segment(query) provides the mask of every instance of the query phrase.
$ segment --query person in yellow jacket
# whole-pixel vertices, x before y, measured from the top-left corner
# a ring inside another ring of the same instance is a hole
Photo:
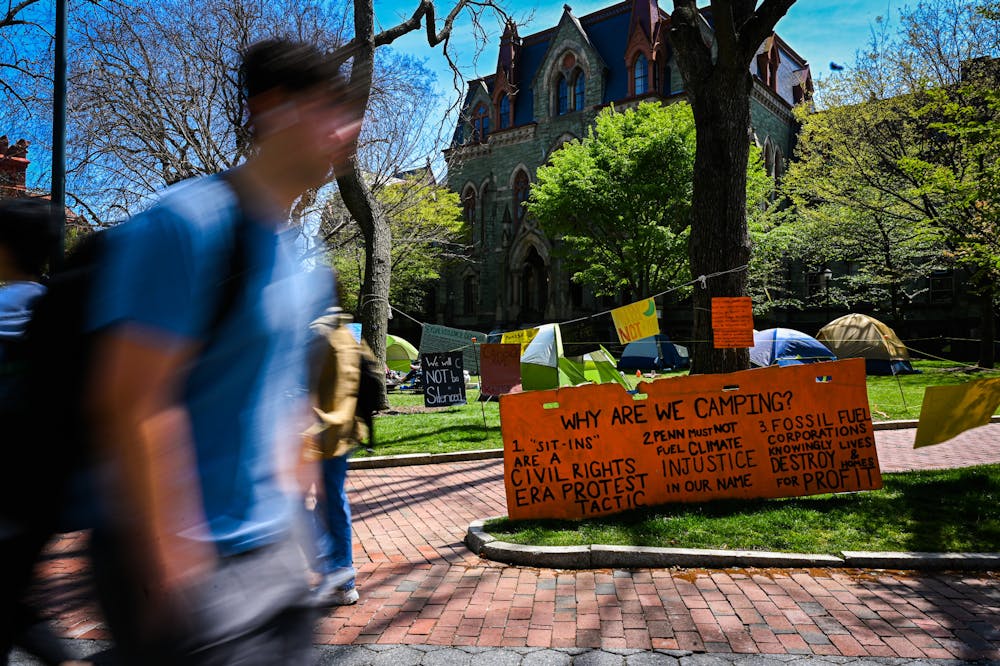
[[[317,421],[306,433],[306,456],[319,462],[320,470],[313,518],[316,534],[316,553],[314,568],[323,577],[314,591],[314,603],[319,606],[348,605],[356,603],[360,597],[355,585],[356,570],[353,565],[351,511],[345,485],[349,458],[354,449],[370,436],[368,424],[356,415],[361,374],[361,358],[367,348],[356,340],[346,325],[351,319],[337,308],[331,308],[309,326],[315,336],[312,360],[311,392]]]

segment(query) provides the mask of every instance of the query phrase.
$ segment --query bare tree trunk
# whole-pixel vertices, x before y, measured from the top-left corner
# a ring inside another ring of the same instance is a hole
[[[746,176],[750,137],[750,94],[753,82],[748,67],[758,48],[795,0],[764,0],[760,3],[746,0],[711,0],[714,43],[702,32],[703,18],[695,0],[673,0],[674,8],[670,37],[693,111],[697,135],[689,255],[692,275],[696,277],[731,271],[707,280],[704,288],[695,286],[691,359],[692,373],[723,373],[749,368],[749,349],[714,349],[711,324],[711,298],[745,296],[747,292],[746,266],[751,255],[746,216]]]
[[[384,368],[386,357],[386,338],[389,313],[389,292],[391,273],[391,231],[383,211],[364,182],[356,163],[352,161],[352,170],[338,177],[341,197],[362,231],[365,243],[365,269],[358,309],[364,337],[380,366]],[[389,408],[382,375],[383,389],[379,409]]]

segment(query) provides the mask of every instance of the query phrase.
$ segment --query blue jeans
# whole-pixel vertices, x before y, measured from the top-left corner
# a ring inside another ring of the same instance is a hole
[[[316,528],[317,551],[316,570],[323,575],[339,568],[353,568],[351,513],[346,488],[346,478],[349,455],[321,460],[321,480],[322,488],[318,489],[316,507],[314,513],[314,524]]]

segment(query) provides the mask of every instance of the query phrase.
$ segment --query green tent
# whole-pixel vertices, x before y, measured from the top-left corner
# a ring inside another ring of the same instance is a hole
[[[558,324],[547,324],[539,327],[538,333],[526,348],[521,357],[522,386],[524,391],[550,389],[592,382],[596,383],[617,382],[630,389],[629,385],[617,370],[615,360],[607,350],[602,348],[583,357],[572,358],[564,356],[561,332]]]
[[[418,350],[410,343],[406,340],[398,336],[392,335],[386,335],[386,364],[392,370],[404,372],[409,372],[411,363],[419,359],[419,355]]]

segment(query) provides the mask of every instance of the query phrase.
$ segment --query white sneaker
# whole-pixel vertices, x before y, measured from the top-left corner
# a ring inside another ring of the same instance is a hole
[[[355,587],[345,589],[339,588],[334,590],[323,598],[317,600],[317,604],[323,606],[343,606],[352,605],[358,602],[359,598],[359,593]]]
[[[355,570],[350,567],[336,568],[324,576],[322,581],[314,590],[312,596],[314,605],[322,607],[336,605],[350,605],[358,601],[359,596],[354,584]]]

